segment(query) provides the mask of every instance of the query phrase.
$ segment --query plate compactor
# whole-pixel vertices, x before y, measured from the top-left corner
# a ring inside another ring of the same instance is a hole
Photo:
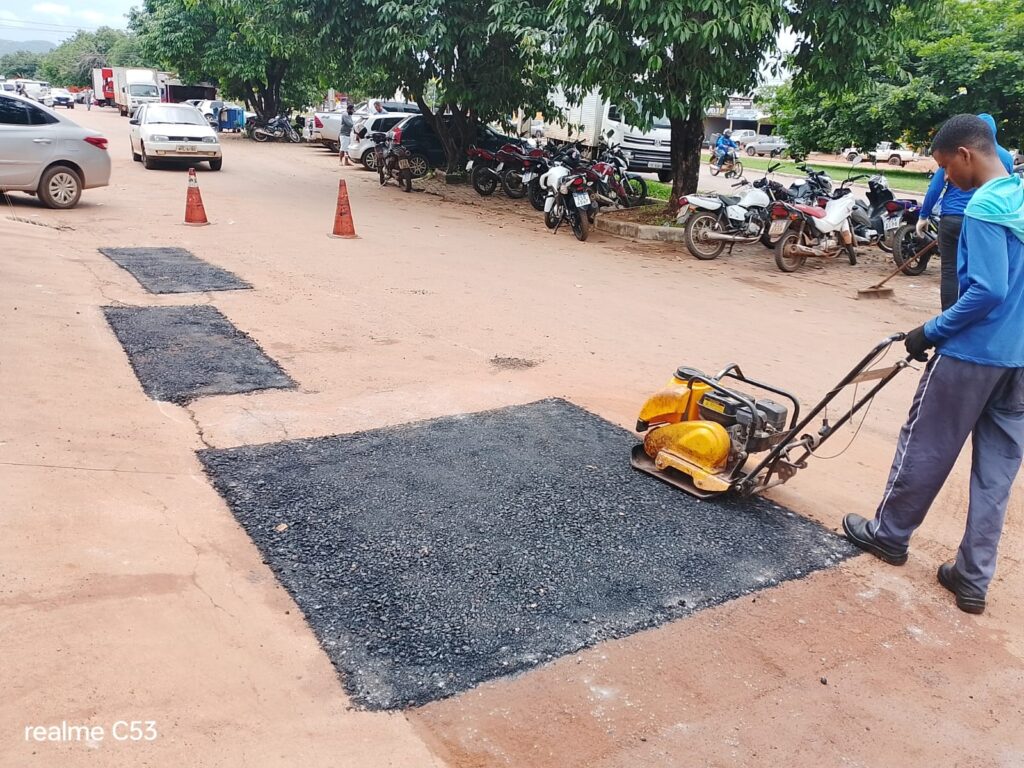
[[[909,357],[884,368],[873,368],[905,334],[898,333],[879,343],[801,419],[799,401],[790,392],[746,377],[738,365],[732,363],[711,378],[694,368],[680,367],[665,388],[651,396],[642,407],[635,429],[646,436],[632,451],[632,466],[703,499],[731,491],[745,497],[784,483],[805,466],[808,457],[875,397],[887,383],[911,363]],[[842,391],[853,386],[853,403],[833,424],[829,422],[827,407]],[[825,411],[817,434],[806,434],[805,429]],[[875,382],[861,397],[857,397],[860,384]]]

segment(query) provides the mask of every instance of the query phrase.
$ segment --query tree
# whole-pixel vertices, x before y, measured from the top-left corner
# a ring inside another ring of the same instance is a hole
[[[320,16],[310,10],[314,5],[300,0],[280,0],[271,4],[258,0],[145,0],[143,7],[130,14],[130,27],[138,33],[142,53],[191,82],[217,81],[226,96],[243,100],[263,118],[269,118],[288,108],[301,108],[316,100],[324,88],[324,78],[331,74],[334,55],[317,45],[334,13],[325,6]]]
[[[144,66],[148,64],[138,52],[135,36],[109,27],[103,27],[93,32],[80,30],[42,58],[40,73],[50,81],[61,85],[86,86],[92,83],[91,69],[112,66]]]
[[[1004,142],[1017,146],[1024,136],[1024,0],[952,0],[899,46],[878,49],[871,64],[869,78],[831,97],[823,92],[822,84],[812,79],[780,89],[772,106],[780,129],[792,143],[807,149],[831,149],[836,146],[873,147],[880,140],[900,139],[915,145],[927,144],[937,127],[947,118],[960,112],[991,112],[997,119]]]
[[[0,75],[10,78],[22,78],[31,79],[36,77],[44,55],[25,51],[18,51],[0,56]]]
[[[874,48],[898,31],[891,22],[899,9],[927,7],[933,0],[675,0],[551,0],[551,12],[563,71],[571,74],[574,94],[596,87],[604,97],[621,105],[627,119],[641,126],[664,114],[671,122],[673,201],[697,188],[705,109],[724,101],[731,92],[750,92],[755,87],[762,65],[776,50],[778,37],[787,27],[797,33],[798,47],[787,63],[799,79],[810,77],[834,91],[866,74],[861,63]]]
[[[415,101],[445,148],[448,170],[457,173],[465,162],[465,151],[476,138],[478,126],[493,121],[508,121],[518,109],[538,110],[547,105],[553,72],[550,52],[545,49],[547,0],[419,0],[414,3],[401,0],[365,0],[360,15],[372,22],[360,28],[353,42],[355,59],[362,69],[376,71],[376,82],[368,85],[379,94],[400,90]]]

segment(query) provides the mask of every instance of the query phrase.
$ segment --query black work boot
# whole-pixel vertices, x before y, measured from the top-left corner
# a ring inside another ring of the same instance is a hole
[[[896,549],[878,542],[873,534],[869,532],[869,520],[859,515],[851,513],[845,516],[842,523],[844,532],[849,541],[859,548],[872,554],[889,564],[899,566],[905,564],[908,558],[908,548]]]
[[[942,564],[938,570],[937,577],[940,584],[955,595],[957,607],[962,611],[973,614],[982,614],[986,606],[985,596],[962,582],[956,568],[956,560]]]

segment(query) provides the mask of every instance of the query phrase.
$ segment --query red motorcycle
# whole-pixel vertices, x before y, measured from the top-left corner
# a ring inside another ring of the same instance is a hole
[[[495,170],[498,164],[495,153],[483,148],[472,146],[467,150],[468,161],[465,169],[470,175],[471,183],[475,191],[482,196],[488,196],[494,193],[500,180]]]

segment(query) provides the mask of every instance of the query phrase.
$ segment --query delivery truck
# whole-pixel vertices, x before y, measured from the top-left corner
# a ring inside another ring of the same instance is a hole
[[[645,129],[630,126],[618,106],[602,98],[596,90],[585,95],[579,104],[570,103],[560,90],[552,94],[552,101],[560,113],[545,119],[544,135],[549,139],[567,142],[581,141],[587,148],[596,148],[600,143],[620,145],[629,158],[629,171],[656,173],[661,181],[671,181],[671,134],[669,121],[664,117],[653,120],[651,126]]]
[[[114,106],[114,83],[113,68],[94,68],[92,71],[92,84],[94,101],[101,106]]]
[[[145,103],[152,103],[161,101],[157,81],[157,70],[153,69],[121,68],[112,68],[114,83],[114,101],[122,116],[132,116],[139,106]]]

